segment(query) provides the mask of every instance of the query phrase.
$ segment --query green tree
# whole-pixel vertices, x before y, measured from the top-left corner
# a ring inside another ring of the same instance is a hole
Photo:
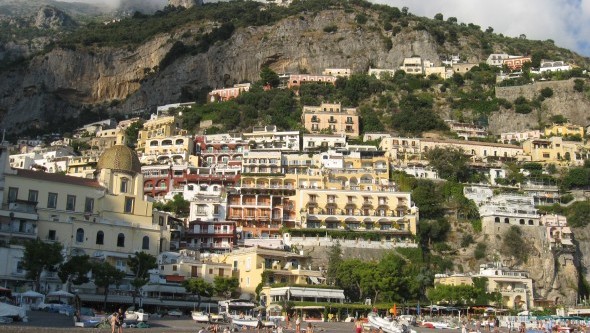
[[[179,193],[174,196],[172,200],[169,200],[164,203],[160,202],[154,203],[154,209],[174,213],[178,217],[187,217],[190,212],[190,202],[184,199],[183,195]]]
[[[91,258],[87,255],[80,256],[73,256],[66,262],[60,265],[58,271],[58,276],[63,283],[67,283],[68,287],[67,288],[70,292],[70,283],[74,285],[80,285],[89,282],[88,273],[92,270],[92,265],[89,260]]]
[[[450,229],[450,223],[445,219],[440,219],[438,220],[429,220],[421,221],[418,226],[418,233],[420,240],[422,244],[430,246],[434,242],[440,242],[445,241],[447,236]]]
[[[208,297],[212,296],[212,295],[215,290],[214,286],[202,278],[198,277],[196,278],[190,278],[187,280],[183,281],[183,287],[190,293],[197,296],[197,308],[199,308],[201,301],[203,295]]]
[[[334,245],[329,248],[328,253],[328,264],[326,276],[326,283],[329,285],[334,285],[336,282],[338,274],[340,264],[342,263],[342,250],[340,242],[336,241]]]
[[[62,249],[62,245],[59,243],[46,243],[38,239],[37,239],[26,242],[22,262],[23,269],[26,269],[26,278],[33,280],[36,292],[38,291],[40,286],[40,278],[43,271],[52,272],[57,271],[58,265],[63,261],[63,257],[61,253]]]
[[[569,189],[586,187],[590,185],[590,169],[584,168],[570,168],[567,172],[563,178],[562,182],[562,186],[565,190],[569,190]]]
[[[444,211],[443,200],[435,183],[432,180],[418,179],[414,181],[412,188],[412,197],[417,206],[420,207],[420,216],[424,219],[436,219],[444,217]]]
[[[125,272],[122,271],[116,268],[107,262],[102,262],[98,263],[95,263],[92,268],[92,273],[95,283],[97,287],[103,288],[104,294],[104,301],[103,308],[106,308],[109,291],[111,285],[118,285],[122,280],[125,276]]]
[[[443,21],[444,19],[443,14],[439,13],[437,13],[436,15],[435,13],[434,19],[439,21]]]
[[[157,258],[150,254],[143,252],[136,252],[134,256],[129,256],[128,265],[130,269],[133,273],[134,277],[130,284],[133,286],[132,298],[133,296],[133,304],[135,307],[135,301],[136,297],[139,293],[139,289],[145,285],[149,280],[149,275],[148,271],[152,269],[157,268]]]
[[[575,202],[568,208],[566,216],[567,216],[568,225],[575,228],[587,226],[590,221],[590,202],[586,201],[581,202]]]
[[[478,243],[476,246],[474,253],[475,260],[476,259],[481,259],[485,258],[486,254],[487,246],[485,243]]]
[[[239,288],[239,281],[237,277],[226,278],[218,276],[214,276],[214,288],[215,292],[219,295],[229,299],[234,292]]]
[[[453,148],[444,148],[436,147],[426,152],[425,156],[429,163],[438,173],[441,178],[453,181],[464,182],[468,180],[470,176],[470,171],[467,165],[469,159],[461,149]]]
[[[126,145],[131,148],[135,148],[136,146],[139,132],[143,127],[143,122],[141,121],[137,121],[133,123],[129,125],[129,126],[125,131],[126,141]]]
[[[507,230],[506,230],[502,236],[502,246],[500,250],[500,253],[508,257],[513,257],[519,262],[526,262],[528,258],[529,252],[529,246],[525,241],[522,235],[522,230],[517,226],[512,226]]]
[[[269,84],[271,87],[276,88],[280,83],[280,79],[277,73],[272,70],[269,67],[265,66],[267,67],[263,67],[260,73],[260,77],[263,84]]]

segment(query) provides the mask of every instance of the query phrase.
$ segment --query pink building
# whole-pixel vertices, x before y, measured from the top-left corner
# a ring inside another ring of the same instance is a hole
[[[241,84],[237,84],[230,88],[215,89],[208,94],[208,102],[217,102],[230,100],[238,97],[241,93],[249,91],[251,84],[249,83],[245,83]]]

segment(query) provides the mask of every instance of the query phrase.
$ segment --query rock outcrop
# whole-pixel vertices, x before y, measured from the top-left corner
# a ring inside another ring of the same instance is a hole
[[[38,11],[36,15],[33,20],[33,26],[39,29],[51,29],[53,30],[66,27],[72,27],[78,24],[68,15],[64,12],[54,7],[48,6],[42,6]]]

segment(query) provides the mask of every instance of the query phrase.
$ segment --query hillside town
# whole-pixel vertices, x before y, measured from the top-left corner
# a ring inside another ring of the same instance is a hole
[[[463,196],[474,203],[481,221],[481,232],[488,238],[498,237],[511,227],[536,230],[546,251],[553,251],[562,270],[574,269],[575,238],[565,216],[540,212],[537,207],[585,200],[583,192],[565,200],[558,184],[531,177],[520,183],[511,182],[512,166],[534,165],[563,169],[584,166],[589,157],[590,143],[586,139],[589,128],[558,119],[544,128],[502,133],[494,137],[484,126],[449,119],[445,121],[451,135],[428,133],[420,137],[407,137],[394,133],[362,132],[360,111],[336,101],[323,101],[318,105],[302,106],[300,129],[282,129],[272,123],[252,127],[251,131],[206,134],[216,123],[202,119],[195,135],[182,127],[184,114],[194,103],[165,104],[144,118],[108,119],[84,125],[67,137],[59,133],[36,138],[20,138],[14,143],[3,141],[0,157],[4,170],[0,177],[0,256],[6,259],[0,267],[0,285],[20,295],[32,290],[44,295],[62,292],[94,307],[135,304],[154,312],[178,309],[185,314],[199,305],[217,308],[225,298],[240,298],[246,311],[259,306],[285,320],[287,303],[317,303],[318,307],[299,308],[307,321],[324,321],[344,314],[331,312],[325,306],[352,302],[349,295],[329,283],[328,266],[315,258],[317,251],[327,252],[334,248],[378,250],[417,249],[421,209],[409,191],[403,190],[392,175],[401,173],[409,177],[444,182],[445,178],[428,157],[431,151],[458,151],[466,158],[467,166],[479,175],[479,181],[463,183]],[[491,305],[520,312],[558,305],[566,307],[577,305],[577,301],[539,297],[530,274],[497,261],[483,264],[474,272],[437,271],[432,285],[474,285],[478,278],[487,278],[486,293],[500,293],[500,298]],[[65,279],[54,269],[43,265],[33,280],[25,267],[28,240],[59,245],[63,263],[84,255],[91,261],[106,263],[122,273],[119,278],[99,284],[94,277],[74,283],[75,272]],[[401,71],[426,77],[434,75],[444,79],[468,72],[479,64],[462,62],[459,56],[451,56],[438,67],[431,58],[406,57],[399,68],[369,68],[368,74],[382,80]],[[320,74],[282,74],[277,88],[265,84],[264,89],[290,89],[296,92],[307,83],[335,85],[338,78],[353,75],[350,68],[327,68]],[[531,56],[491,54],[485,63],[510,70],[497,76],[497,83],[522,75],[522,66],[531,60]],[[212,89],[207,96],[208,104],[229,101],[251,90],[251,83],[240,83],[228,88]],[[572,66],[557,60],[541,60],[541,67],[529,69],[533,73],[569,71]],[[218,287],[223,280],[236,284],[213,296],[190,284],[198,280]],[[156,258],[154,266],[143,272],[136,267],[140,252]],[[46,304],[30,299],[23,304],[33,309]],[[364,303],[369,307],[376,300],[368,296]],[[522,166],[517,172],[526,174],[532,171]],[[413,312],[419,312],[420,304],[413,304]],[[140,272],[145,280],[137,285]]]

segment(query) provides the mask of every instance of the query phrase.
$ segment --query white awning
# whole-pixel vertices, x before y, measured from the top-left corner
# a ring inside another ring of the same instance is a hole
[[[320,281],[317,279],[319,278],[313,277],[310,276],[309,278],[313,284],[320,284]]]
[[[345,299],[343,290],[335,289],[306,288],[291,288],[290,293],[292,297],[315,298],[343,299]]]

